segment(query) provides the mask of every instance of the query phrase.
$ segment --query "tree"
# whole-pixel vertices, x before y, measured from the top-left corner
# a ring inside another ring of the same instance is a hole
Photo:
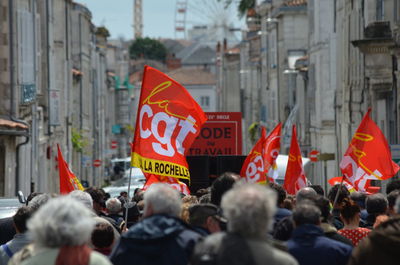
[[[249,9],[253,9],[255,8],[256,0],[240,0],[238,6],[238,10],[240,17],[242,17],[246,14]],[[220,1],[224,1],[226,5],[227,6],[228,6],[233,3],[235,3],[238,1],[228,0],[218,0]]]
[[[131,45],[129,49],[131,59],[136,59],[141,58],[155,60],[164,62],[166,57],[167,51],[167,50],[163,44],[157,40],[146,37],[147,38],[137,38]]]

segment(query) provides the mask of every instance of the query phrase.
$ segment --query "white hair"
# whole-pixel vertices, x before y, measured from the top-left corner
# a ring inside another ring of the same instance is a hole
[[[28,206],[34,210],[35,211],[39,209],[39,208],[50,200],[50,195],[46,194],[40,194],[32,198],[32,200],[28,202]]]
[[[44,247],[55,248],[63,246],[77,246],[85,244],[89,240],[95,224],[91,211],[80,202],[69,196],[65,196],[52,199],[37,211],[30,220],[28,220],[27,226],[31,237],[36,244]]]
[[[151,206],[154,214],[166,214],[171,216],[178,217],[180,214],[182,204],[180,196],[177,190],[174,189],[167,184],[160,183],[156,183],[151,185],[144,194],[144,216],[146,216],[148,212],[148,208]]]
[[[120,212],[121,208],[121,203],[119,199],[115,198],[111,198],[106,201],[106,207],[109,213],[114,214]]]
[[[238,183],[222,197],[221,205],[224,215],[228,220],[227,227],[229,232],[236,233],[246,238],[263,238],[266,236],[272,222],[272,219],[275,213],[277,196],[275,192],[268,187],[262,186],[258,184],[244,184]]]
[[[89,193],[79,190],[75,190],[71,192],[66,196],[68,196],[77,200],[84,204],[88,209],[92,210],[93,208],[93,200]]]

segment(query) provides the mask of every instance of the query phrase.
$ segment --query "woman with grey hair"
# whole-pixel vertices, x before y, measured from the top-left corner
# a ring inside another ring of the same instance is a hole
[[[293,257],[286,253],[273,247],[267,237],[276,209],[276,201],[277,197],[274,191],[267,187],[256,184],[244,184],[238,183],[222,197],[221,205],[224,215],[228,221],[227,226],[227,233],[218,233],[210,235],[202,242],[196,246],[194,255],[191,264],[195,265],[204,264],[252,264],[259,265],[263,264],[278,265],[293,265],[298,263]]]
[[[59,197],[51,200],[37,211],[29,221],[27,225],[30,234],[33,240],[33,244],[22,250],[21,254],[11,260],[9,264],[17,264],[30,265],[43,264],[66,265],[108,265],[112,264],[105,257],[98,253],[92,251],[87,245],[90,239],[95,223],[92,217],[92,212],[80,202],[70,197]]]

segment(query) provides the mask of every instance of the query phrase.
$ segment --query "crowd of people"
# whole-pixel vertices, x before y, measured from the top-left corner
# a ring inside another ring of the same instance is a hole
[[[318,184],[300,189],[295,196],[288,195],[281,185],[273,183],[266,185],[244,183],[237,174],[228,172],[218,177],[209,188],[197,190],[195,194],[184,196],[167,184],[158,183],[152,185],[145,191],[136,189],[133,198],[129,198],[127,192],[122,192],[118,198],[111,198],[102,190],[94,187],[88,188],[84,191],[76,190],[66,195],[35,193],[29,195],[26,205],[19,208],[13,217],[0,219],[0,264],[24,264],[86,265],[167,264],[175,265],[186,264],[198,265],[219,264],[264,264],[311,265],[316,264],[339,265],[398,264],[400,257],[400,180],[395,180],[388,184],[386,193],[368,194],[347,191],[346,186],[334,185],[327,194]]]

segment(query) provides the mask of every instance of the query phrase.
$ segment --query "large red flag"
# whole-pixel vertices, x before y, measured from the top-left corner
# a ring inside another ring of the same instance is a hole
[[[292,130],[292,136],[291,143],[288,160],[284,183],[284,187],[288,194],[295,195],[297,191],[306,186],[306,179],[302,163],[302,158],[300,148],[297,140],[296,127],[297,126],[293,125]]]
[[[371,108],[369,109],[355,133],[351,141],[347,150],[344,155],[340,165],[341,170],[345,178],[359,191],[366,191],[369,180],[384,180],[392,177],[399,171],[399,166],[393,162],[388,144],[386,139],[382,132],[370,117]]]
[[[190,195],[190,191],[186,184],[182,182],[175,178],[171,177],[158,176],[153,174],[147,174],[145,173],[147,181],[146,182],[143,187],[143,190],[147,190],[152,184],[157,183],[165,183],[169,185],[173,188],[186,195]]]
[[[141,168],[143,172],[151,174],[186,179],[190,179],[189,169],[185,157],[185,153],[200,132],[200,128],[207,118],[201,108],[184,87],[161,72],[148,66],[145,66],[137,115],[136,126],[132,156],[132,166]]]
[[[60,148],[58,144],[57,143],[58,153],[58,168],[59,172],[60,188],[60,194],[67,194],[72,191],[77,189],[81,190],[85,189],[83,187],[77,178],[74,174],[69,168],[68,165],[64,159]]]
[[[281,131],[282,125],[280,122],[271,132],[266,138],[263,157],[265,170],[267,172],[268,180],[268,181],[273,182],[277,179],[278,175],[276,160],[279,154],[280,148]]]
[[[242,178],[245,178],[247,182],[254,183],[266,184],[266,171],[264,165],[263,156],[263,152],[265,141],[265,128],[263,127],[262,135],[250,152],[246,158],[242,166],[240,174]]]

